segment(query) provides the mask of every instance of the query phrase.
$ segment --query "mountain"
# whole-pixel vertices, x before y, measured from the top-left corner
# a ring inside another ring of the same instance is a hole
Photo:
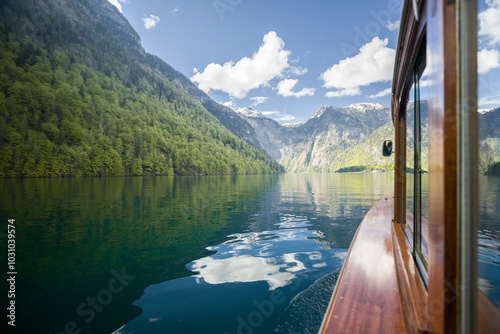
[[[346,167],[368,165],[390,165],[394,163],[392,159],[381,158],[381,145],[382,139],[393,138],[392,124],[390,118],[390,108],[377,103],[358,103],[345,107],[323,107],[316,111],[306,122],[290,126],[282,125],[249,108],[234,109],[252,125],[262,146],[269,154],[283,165],[287,171],[296,172],[312,171],[333,172]]]
[[[492,174],[499,174],[500,168],[500,129],[498,125],[500,124],[500,107],[489,110],[489,111],[479,114],[479,129],[480,151],[479,167],[481,172]]]
[[[213,101],[180,73],[157,57],[146,53],[142,47],[139,36],[117,9],[106,0],[5,0],[0,2],[0,114],[0,177],[16,177],[127,175],[216,174],[279,172],[284,170],[261,147],[251,126],[233,111]]]
[[[253,127],[260,145],[268,152],[271,157],[278,161],[282,158],[282,151],[291,146],[294,140],[296,140],[296,134],[286,127],[256,111],[251,108],[235,108],[234,110]]]
[[[324,172],[349,171],[363,170],[367,166],[378,166],[390,169],[394,167],[394,157],[386,158],[381,155],[382,140],[387,139],[394,139],[394,129],[391,118],[390,108],[377,103],[358,103],[345,107],[321,107],[305,122],[294,125],[282,125],[257,111],[250,108],[236,108],[235,110],[253,126],[261,145],[267,150],[269,154],[283,165],[290,172],[305,172],[309,171]],[[480,172],[484,173],[495,164],[500,162],[500,129],[495,125],[500,123],[500,108],[496,108],[485,113],[479,114],[480,134],[479,161]],[[420,111],[423,118],[427,118],[428,112],[427,100],[422,100],[420,107]],[[425,170],[427,164],[428,154],[427,147],[423,144],[422,151],[422,165]],[[408,104],[409,113],[408,117],[409,127],[413,128],[413,101]],[[409,149],[413,151],[414,139],[414,131],[408,131],[407,138]],[[423,142],[428,142],[428,127],[424,124],[421,134]],[[409,165],[413,164],[413,156],[408,156]]]

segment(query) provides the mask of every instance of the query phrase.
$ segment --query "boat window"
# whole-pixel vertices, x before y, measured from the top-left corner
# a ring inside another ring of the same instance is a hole
[[[429,124],[427,103],[428,97],[428,85],[426,68],[425,47],[419,54],[412,76],[412,84],[409,93],[406,116],[406,217],[404,227],[408,242],[412,250],[413,255],[423,277],[426,283],[426,273],[428,253],[428,192],[427,188],[428,178],[428,122]]]
[[[407,211],[406,218],[405,230],[409,243],[413,249],[413,233],[414,229],[413,222],[413,216],[415,212],[414,207],[414,165],[414,118],[415,92],[414,85],[412,84],[409,95],[407,110],[406,139],[406,207]]]
[[[500,44],[489,43],[488,36],[480,35],[478,42],[478,81],[477,90],[478,95],[479,147],[479,174],[478,178],[479,188],[478,252],[478,282],[479,288],[500,311],[500,129],[500,101],[499,97],[500,91],[500,67],[487,67],[485,58],[481,58],[481,54],[500,52]],[[495,5],[481,1],[478,5],[478,12],[483,15]]]
[[[419,191],[414,193],[417,198],[415,201],[418,206],[415,212],[416,235],[418,236],[415,248],[422,261],[426,266],[428,255],[428,248],[427,244],[428,238],[428,172],[428,101],[428,86],[425,55],[423,56],[419,64],[416,74],[416,82],[417,88],[415,91],[416,96],[415,111],[415,131],[416,135],[415,144],[415,190]]]

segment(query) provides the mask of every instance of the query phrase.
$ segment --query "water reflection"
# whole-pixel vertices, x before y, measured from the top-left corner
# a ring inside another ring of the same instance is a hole
[[[167,330],[172,333],[223,332],[231,333],[243,328],[265,333],[280,327],[280,316],[297,294],[309,287],[317,279],[339,269],[342,265],[352,238],[365,213],[382,195],[391,191],[393,174],[382,174],[376,175],[353,174],[349,175],[280,175],[275,183],[257,201],[255,210],[248,216],[246,232],[229,234],[224,242],[206,248],[214,254],[199,258],[187,264],[186,268],[193,272],[192,276],[167,281],[148,287],[141,298],[133,304],[143,310],[142,314],[122,327],[117,333],[147,332],[158,333]],[[263,303],[273,310],[266,313],[257,306]],[[268,304],[276,293],[283,298],[275,298],[275,302]],[[319,322],[309,325],[313,329],[320,326]],[[188,321],[195,313],[197,321]],[[192,302],[179,302],[178,297]],[[262,316],[261,322],[252,316]],[[316,300],[311,300],[316,305],[320,303]],[[159,319],[153,323],[150,319]]]
[[[239,178],[228,176],[174,178],[170,177],[104,178],[74,179],[0,179],[1,193],[10,194],[0,201],[0,217],[3,222],[13,217],[18,222],[16,239],[18,272],[16,300],[18,304],[17,313],[20,319],[35,319],[18,323],[17,330],[24,333],[61,333],[69,322],[75,322],[83,333],[110,333],[143,312],[131,303],[140,297],[149,285],[190,275],[184,264],[209,254],[205,247],[221,242],[227,235],[243,230],[257,198],[276,181],[275,176],[257,175]],[[98,292],[107,287],[113,276],[111,271],[123,269],[135,279],[105,307],[90,321],[88,315],[79,315],[78,306],[89,298],[96,298]],[[6,252],[0,252],[0,259],[6,264]],[[1,280],[0,288],[5,289],[5,280]]]
[[[494,54],[498,55],[500,51],[500,41],[498,37],[498,25],[491,22],[497,22],[500,14],[500,2],[490,0],[481,0],[477,2],[478,8],[478,81],[479,141],[479,172],[489,174],[491,176],[479,175],[480,216],[478,236],[479,274],[478,280],[480,289],[484,292],[497,308],[500,309],[500,109],[499,105],[500,79],[500,65],[497,60],[494,65],[489,64],[487,55]],[[491,30],[492,25],[497,27]]]
[[[0,202],[0,219],[15,218],[19,222],[17,238],[19,265],[18,288],[19,318],[34,320],[20,323],[20,332],[60,332],[73,320],[84,333],[109,333],[120,328],[119,332],[195,333],[204,332],[232,332],[255,323],[257,311],[264,317],[255,332],[272,332],[278,326],[279,316],[294,298],[321,277],[340,268],[353,236],[364,215],[381,197],[392,191],[393,177],[391,173],[372,174],[343,174],[183,177],[35,180],[0,180],[1,193],[10,194]],[[122,271],[135,278],[91,319],[78,313],[78,306],[89,298],[96,298],[113,277],[113,270]],[[319,305],[314,299],[310,304]]]
[[[291,284],[292,279],[297,278],[296,273],[309,269],[328,266],[326,261],[334,257],[342,257],[338,254],[334,253],[330,250],[321,249],[322,245],[309,238],[319,237],[317,232],[304,229],[289,229],[285,230],[233,235],[236,239],[207,249],[218,252],[214,255],[197,260],[187,265],[190,270],[199,274],[194,277],[200,278],[199,283],[221,284],[225,283],[266,281],[269,285],[269,289],[273,290]]]
[[[500,176],[489,176],[479,175],[481,193],[480,194],[480,216],[478,236],[478,244],[479,262],[478,266],[479,274],[479,287],[493,303],[496,307],[500,309],[500,218]]]
[[[231,235],[231,240],[208,249],[218,253],[190,262],[187,267],[198,274],[188,277],[151,286],[145,290],[143,297],[134,304],[144,310],[141,315],[120,329],[118,333],[130,333],[140,331],[163,333],[167,327],[170,332],[188,333],[203,332],[232,332],[238,328],[239,319],[245,319],[254,312],[255,305],[268,304],[273,298],[273,293],[278,289],[282,302],[272,302],[272,310],[266,316],[266,321],[259,325],[259,332],[270,332],[276,326],[275,319],[280,315],[294,295],[303,290],[316,279],[341,266],[346,254],[346,250],[325,249],[324,244],[316,241],[317,233],[303,229],[289,229],[256,233],[248,233]],[[199,312],[204,318],[207,313],[212,314],[209,322],[188,323],[184,320],[180,326],[175,319],[188,319],[191,312]],[[181,290],[183,299],[194,301],[194,303],[179,303],[176,299]],[[213,315],[213,307],[223,311]],[[160,323],[151,323],[150,319],[161,319]],[[218,304],[208,308],[204,308],[213,303]],[[175,303],[175,310],[171,307]],[[237,308],[231,307],[236,304]]]
[[[186,267],[197,274],[192,276],[151,286],[146,289],[142,298],[133,304],[144,310],[141,315],[120,329],[117,333],[131,333],[139,331],[163,333],[167,327],[170,332],[187,333],[201,332],[210,328],[209,332],[230,332],[236,330],[239,325],[238,319],[245,319],[254,312],[255,305],[272,299],[272,294],[277,288],[284,302],[272,304],[273,312],[268,312],[266,321],[259,325],[259,332],[268,332],[277,326],[275,321],[295,295],[306,288],[318,278],[327,274],[341,266],[347,253],[345,249],[330,249],[322,240],[322,234],[302,227],[306,225],[312,226],[305,217],[283,214],[277,216],[276,227],[281,229],[269,231],[230,234],[227,241],[206,249],[216,253],[190,262]],[[216,301],[220,313],[215,314],[204,308],[199,308],[191,303],[179,303],[177,299],[180,292],[185,300],[197,301],[194,304],[207,306]],[[209,313],[213,315],[208,322],[185,323],[192,312]],[[260,213],[253,215],[253,219],[258,219],[264,215]],[[183,319],[180,324],[174,319]],[[237,291],[238,297],[232,296]],[[231,308],[235,303],[238,308]],[[174,310],[171,305],[176,305]]]

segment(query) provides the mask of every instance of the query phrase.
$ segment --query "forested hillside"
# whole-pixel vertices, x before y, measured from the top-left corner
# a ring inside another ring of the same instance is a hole
[[[104,0],[60,1],[20,1],[2,1],[0,6],[0,127],[0,177],[106,176],[111,175],[172,175],[269,173],[282,171],[282,167],[265,154],[230,132],[206,108],[183,89],[146,62],[142,63],[138,58],[142,53],[146,60],[149,56],[141,49],[139,38],[123,17]],[[96,13],[94,6],[101,6],[123,23],[106,26],[100,21],[105,13]]]

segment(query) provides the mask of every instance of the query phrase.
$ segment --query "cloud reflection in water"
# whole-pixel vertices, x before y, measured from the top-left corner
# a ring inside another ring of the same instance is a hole
[[[206,248],[217,253],[213,255],[193,261],[187,265],[188,270],[199,273],[195,276],[198,283],[221,284],[226,283],[266,281],[270,290],[286,286],[295,278],[297,278],[297,273],[308,269],[326,267],[325,259],[332,256],[331,251],[325,250],[324,245],[311,239],[321,237],[316,231],[311,231],[301,227],[312,226],[306,218],[289,215],[284,215],[276,225],[283,229],[272,231],[257,232],[229,235],[232,239],[219,245]]]

